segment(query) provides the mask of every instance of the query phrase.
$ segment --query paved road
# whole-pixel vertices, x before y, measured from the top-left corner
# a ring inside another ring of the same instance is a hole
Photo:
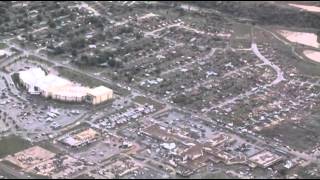
[[[156,34],[156,33],[161,31],[167,29],[174,27],[179,27],[184,23],[180,22],[179,23],[171,24],[157,29],[149,32],[145,32],[144,35],[147,36],[159,37],[160,36]]]
[[[277,78],[267,86],[270,86],[275,85],[284,80],[285,80],[283,71],[276,65],[262,55],[259,50],[256,43],[252,43],[251,48],[252,46],[252,50],[258,58],[264,62],[264,64],[269,66],[276,71],[277,74]]]

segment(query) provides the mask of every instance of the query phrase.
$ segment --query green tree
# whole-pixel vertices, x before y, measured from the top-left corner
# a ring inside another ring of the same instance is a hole
[[[81,55],[80,61],[76,62],[82,65],[90,64],[89,63],[89,57],[86,55]]]
[[[161,69],[160,68],[156,68],[155,71],[155,72],[158,76],[161,72]]]
[[[63,54],[65,51],[63,47],[59,46],[55,48],[54,47],[54,52],[56,55]]]
[[[78,48],[76,49],[84,48],[86,46],[86,42],[84,38],[76,38],[78,37],[74,38],[71,40],[70,44],[72,48]]]
[[[33,34],[29,34],[28,37],[29,42],[30,41],[34,41],[34,37]]]
[[[111,58],[108,62],[108,65],[113,68],[114,67],[115,67],[117,63],[116,60],[112,59]]]
[[[176,97],[172,97],[174,98],[172,99],[174,103],[181,104],[186,102],[187,98],[185,95],[181,94],[182,95],[177,95]]]
[[[41,22],[43,19],[41,15],[40,14],[36,16],[38,17],[36,17],[39,22]]]
[[[56,23],[50,18],[48,22],[49,27],[52,28],[56,28]]]
[[[78,53],[76,49],[72,49],[71,54],[72,56],[77,57]]]

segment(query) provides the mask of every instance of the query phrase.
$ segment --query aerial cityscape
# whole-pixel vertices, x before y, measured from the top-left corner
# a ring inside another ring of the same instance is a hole
[[[320,178],[320,85],[320,2],[315,1],[22,1],[0,1],[0,179],[143,179],[170,178],[223,179],[289,179]]]

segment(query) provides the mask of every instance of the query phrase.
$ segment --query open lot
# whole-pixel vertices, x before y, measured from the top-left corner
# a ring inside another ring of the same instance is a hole
[[[5,43],[0,43],[0,49],[5,49],[7,46]]]
[[[31,143],[28,141],[16,136],[10,136],[6,137],[2,137],[0,141],[1,148],[0,152],[0,157],[2,158],[10,154],[18,152],[22,150],[31,146]]]

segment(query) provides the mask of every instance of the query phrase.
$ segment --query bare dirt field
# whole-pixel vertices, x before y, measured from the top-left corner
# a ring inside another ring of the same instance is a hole
[[[302,52],[304,53],[304,55],[310,59],[317,62],[320,62],[320,51],[306,50]]]
[[[288,40],[291,42],[297,43],[309,46],[316,48],[319,48],[320,46],[320,45],[317,41],[317,37],[316,34],[312,33],[302,32],[296,32],[284,30],[281,30],[278,32]]]
[[[305,5],[295,4],[288,4],[291,6],[299,8],[307,11],[314,12],[320,12],[320,7],[314,6]]]

